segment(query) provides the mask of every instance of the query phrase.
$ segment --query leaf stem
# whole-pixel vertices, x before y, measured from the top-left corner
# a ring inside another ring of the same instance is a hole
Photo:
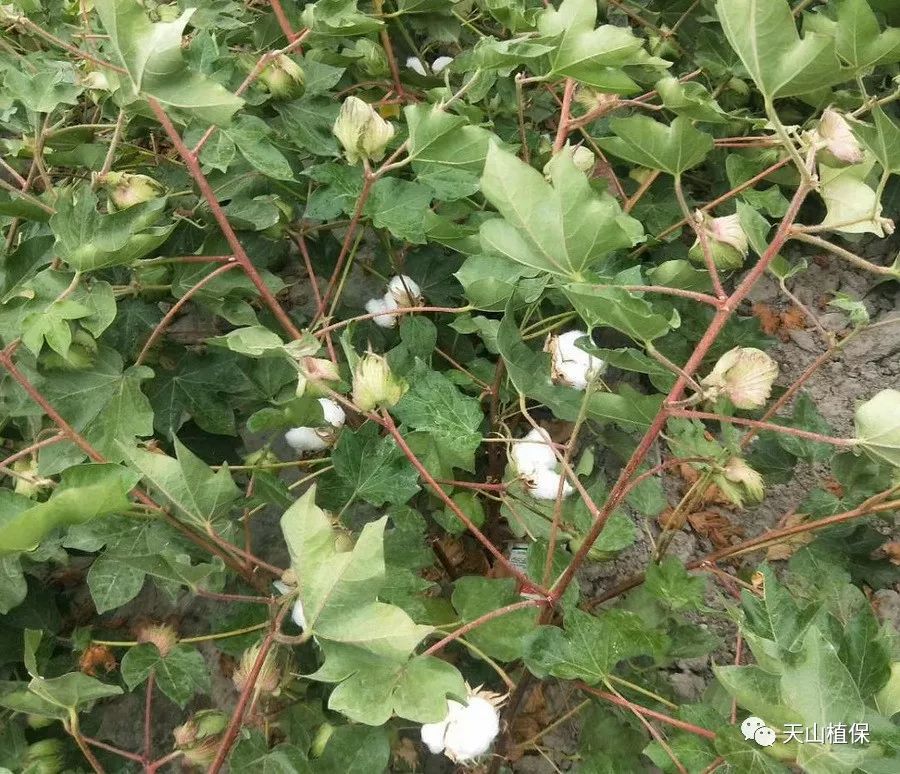
[[[853,447],[857,445],[857,440],[852,438],[839,438],[797,428],[755,420],[687,409],[667,408],[666,412],[672,417],[717,421],[749,427],[759,430],[770,431],[794,436],[817,442],[838,446]]]

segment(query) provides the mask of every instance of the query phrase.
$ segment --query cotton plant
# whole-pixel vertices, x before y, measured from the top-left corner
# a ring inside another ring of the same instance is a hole
[[[407,58],[406,63],[406,67],[418,74],[424,77],[428,77],[429,69],[432,74],[437,75],[447,68],[453,61],[455,57],[445,56],[441,56],[434,59],[430,65],[426,65],[419,57],[412,56]]]
[[[346,415],[342,407],[336,402],[329,398],[319,398],[318,402],[322,409],[324,425],[316,427],[299,426],[289,429],[284,436],[286,442],[291,448],[300,453],[315,452],[325,450],[333,444],[337,432],[345,425]]]
[[[369,299],[365,306],[367,312],[375,315],[372,319],[375,324],[384,328],[392,328],[396,326],[399,315],[390,313],[399,309],[419,306],[423,304],[425,299],[418,284],[410,277],[402,274],[393,276],[389,280],[386,291],[381,297]]]

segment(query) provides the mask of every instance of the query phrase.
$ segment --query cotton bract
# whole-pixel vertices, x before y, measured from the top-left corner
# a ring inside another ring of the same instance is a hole
[[[318,398],[319,403],[322,408],[324,421],[328,425],[316,428],[310,427],[296,427],[289,430],[285,433],[285,441],[297,452],[320,451],[328,448],[334,439],[333,429],[338,429],[344,426],[346,418],[345,411],[334,401],[327,398]]]
[[[554,382],[572,387],[578,390],[584,390],[592,379],[601,374],[605,366],[605,362],[601,359],[593,356],[576,346],[576,341],[589,335],[584,331],[575,330],[556,336],[549,336],[544,349],[552,355],[551,374]]]
[[[468,697],[468,703],[464,705],[452,700],[448,700],[448,715],[442,722],[422,725],[421,736],[423,742],[433,754],[442,754],[456,762],[466,762],[471,761],[485,754],[490,748],[499,731],[499,713],[492,694],[480,695],[476,692]]]

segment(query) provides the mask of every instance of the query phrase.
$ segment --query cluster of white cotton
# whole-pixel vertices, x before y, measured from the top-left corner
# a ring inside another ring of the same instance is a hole
[[[530,494],[536,499],[547,500],[556,500],[560,493],[562,497],[568,497],[574,490],[561,474],[556,472],[557,458],[552,446],[552,441],[547,431],[542,428],[534,428],[520,441],[513,443],[510,453],[511,461]]]
[[[580,339],[588,336],[586,331],[574,330],[555,336],[549,336],[544,349],[551,354],[551,374],[553,381],[583,391],[593,379],[601,374],[605,367],[605,362],[601,359],[593,356],[577,346],[576,342]]]
[[[437,75],[449,66],[453,61],[453,57],[446,56],[442,56],[437,58],[430,64],[430,69],[433,74]],[[428,73],[425,65],[422,60],[417,57],[409,57],[406,61],[406,66],[418,74],[427,77]]]
[[[376,315],[373,320],[378,326],[386,328],[396,327],[398,314],[386,314],[401,308],[418,306],[422,304],[424,300],[419,285],[407,275],[395,275],[390,280],[386,291],[382,298],[375,298],[368,300],[365,306],[367,312]]]
[[[335,431],[343,427],[346,417],[344,410],[334,401],[328,398],[319,398],[318,401],[322,408],[324,421],[327,424],[320,427],[296,427],[289,430],[285,433],[285,440],[294,450],[301,453],[305,452],[320,451],[329,447],[334,441]]]
[[[474,760],[487,752],[497,735],[500,727],[498,707],[503,701],[497,694],[476,690],[468,694],[466,705],[448,699],[448,714],[442,722],[422,725],[420,737],[431,753],[436,754],[442,753],[452,761],[462,763]]]

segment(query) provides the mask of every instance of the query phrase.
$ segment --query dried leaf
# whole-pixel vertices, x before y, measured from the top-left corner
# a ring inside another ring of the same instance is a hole
[[[810,533],[799,533],[787,537],[778,543],[771,546],[767,549],[767,559],[771,561],[783,560],[787,560],[801,547],[812,541],[813,537]],[[805,514],[797,513],[791,513],[780,524],[781,527],[792,527],[804,523],[807,518]]]

